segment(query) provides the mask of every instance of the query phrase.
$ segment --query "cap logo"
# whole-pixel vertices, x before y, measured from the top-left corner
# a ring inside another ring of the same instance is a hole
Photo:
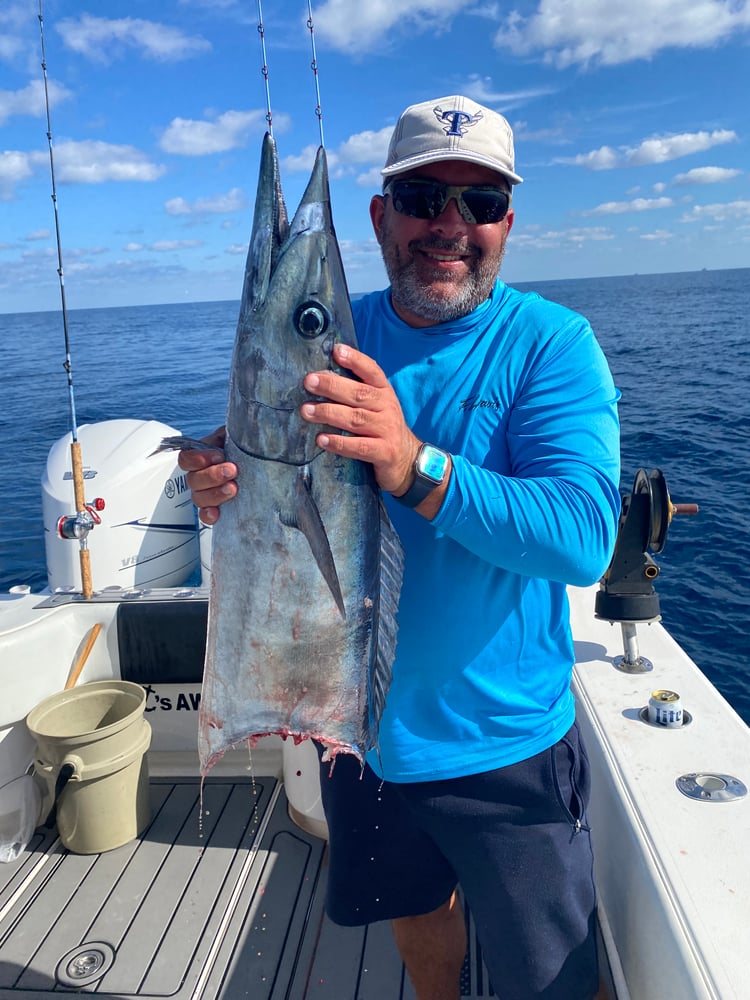
[[[435,115],[439,122],[443,125],[446,135],[461,137],[466,134],[469,127],[474,125],[484,117],[481,111],[471,114],[467,112],[458,110],[449,110],[445,111],[439,106],[432,108]]]

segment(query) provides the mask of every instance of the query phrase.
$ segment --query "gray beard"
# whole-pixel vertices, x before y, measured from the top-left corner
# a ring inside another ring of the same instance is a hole
[[[452,285],[450,294],[439,294],[425,286],[418,273],[414,250],[404,263],[395,245],[389,238],[388,228],[384,227],[381,245],[383,260],[390,283],[392,299],[405,309],[434,324],[444,323],[466,316],[490,296],[499,272],[504,253],[505,243],[500,249],[499,253],[490,257],[481,253],[478,248],[444,240],[416,241],[408,247],[429,248],[446,252],[464,252],[468,249],[475,253],[469,274],[461,276],[445,275],[441,282],[446,293]]]

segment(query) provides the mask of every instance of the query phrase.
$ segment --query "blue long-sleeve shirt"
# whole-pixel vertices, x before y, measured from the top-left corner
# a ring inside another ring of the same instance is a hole
[[[383,367],[400,400],[407,423],[419,438],[452,454],[453,471],[447,496],[431,523],[387,497],[388,510],[405,548],[405,573],[399,609],[399,634],[392,682],[380,726],[379,747],[367,759],[379,774],[391,781],[415,781],[476,773],[522,760],[550,746],[566,732],[575,718],[570,679],[574,659],[565,586],[595,583],[607,567],[614,543],[619,509],[619,433],[616,404],[619,395],[589,324],[581,316],[532,294],[523,294],[498,281],[489,299],[461,320],[423,329],[408,327],[393,311],[388,290],[353,302],[359,345]]]

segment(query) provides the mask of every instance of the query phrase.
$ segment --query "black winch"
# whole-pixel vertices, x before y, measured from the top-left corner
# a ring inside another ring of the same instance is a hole
[[[636,472],[632,492],[623,497],[617,537],[612,560],[600,583],[600,589],[596,596],[595,613],[598,618],[622,624],[625,654],[615,665],[628,672],[641,672],[651,668],[651,664],[638,654],[635,623],[657,621],[660,617],[659,597],[653,584],[660,571],[650,552],[659,554],[664,548],[672,517],[676,514],[697,514],[699,507],[695,504],[672,504],[663,473],[657,468],[648,473],[642,467]]]

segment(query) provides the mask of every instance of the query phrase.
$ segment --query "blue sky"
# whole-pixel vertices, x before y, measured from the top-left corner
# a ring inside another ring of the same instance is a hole
[[[352,293],[380,287],[386,282],[367,211],[395,120],[405,105],[460,92],[504,113],[515,129],[517,169],[526,182],[515,190],[516,219],[502,272],[509,283],[576,277],[750,266],[750,0],[519,0],[515,3],[466,0],[326,0],[312,5],[323,123],[331,171],[334,217]],[[44,21],[66,293],[70,308],[239,298],[266,110],[257,5],[249,0],[45,0]],[[0,312],[58,308],[60,301],[40,60],[39,0],[3,0],[0,9]],[[274,125],[288,206],[296,208],[319,138],[307,2],[264,0],[263,15]]]

